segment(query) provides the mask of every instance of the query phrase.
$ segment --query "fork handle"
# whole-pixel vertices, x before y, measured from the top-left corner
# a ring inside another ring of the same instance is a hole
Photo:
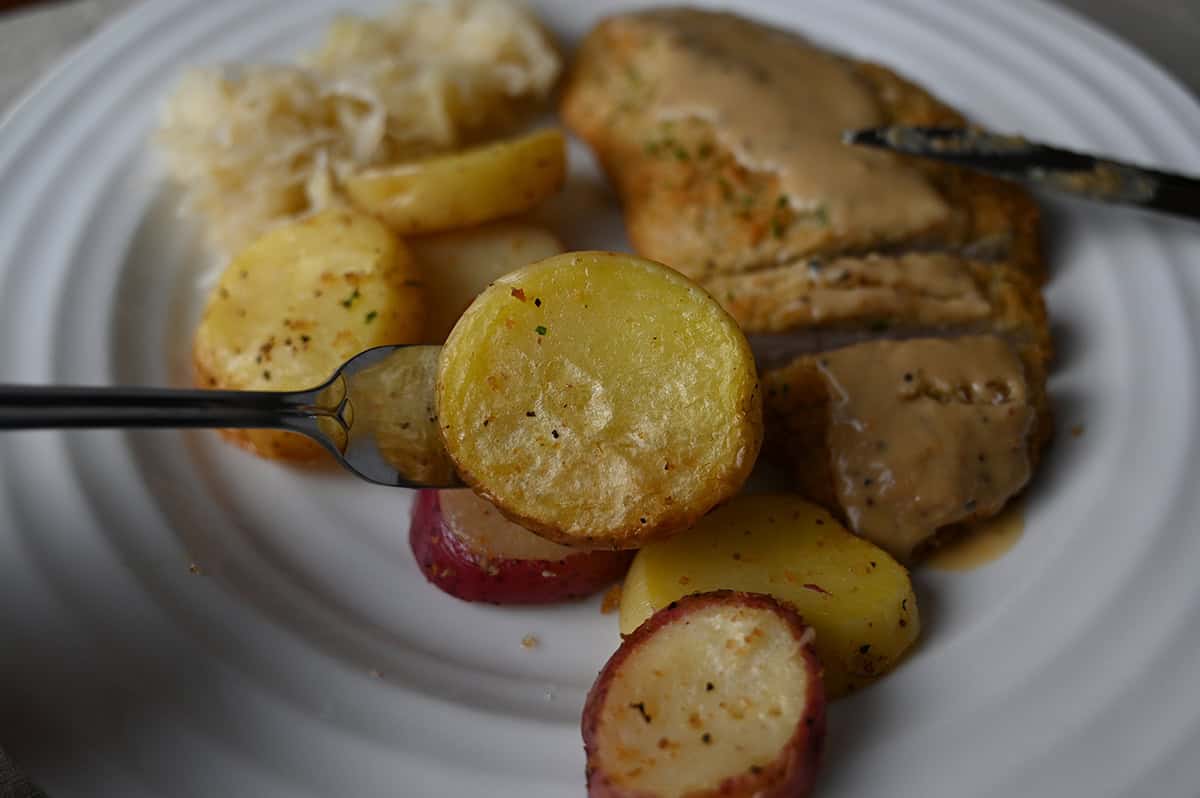
[[[267,428],[307,431],[311,428],[303,421],[331,414],[316,404],[317,390],[293,392],[232,391],[112,387],[71,387],[0,384],[0,430],[63,428]]]

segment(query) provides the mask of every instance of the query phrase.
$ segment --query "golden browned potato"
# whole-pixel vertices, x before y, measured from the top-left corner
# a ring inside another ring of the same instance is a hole
[[[306,389],[322,384],[349,357],[375,345],[419,342],[425,320],[422,287],[415,263],[406,248],[386,226],[367,214],[344,210],[331,210],[268,231],[238,255],[227,267],[209,301],[194,340],[193,356],[199,385],[209,388],[280,391]],[[296,461],[312,460],[323,454],[318,444],[294,433],[272,430],[232,430],[226,436],[265,457]]]
[[[750,472],[761,443],[761,401],[753,357],[743,334],[729,315],[697,285],[668,267],[632,256],[601,252],[578,252],[549,258],[500,278],[476,299],[455,327],[443,349],[438,378],[438,412],[447,448],[464,480],[521,525],[562,544],[631,548],[684,529],[737,491]]]
[[[455,323],[478,294],[497,278],[520,267],[562,252],[563,248],[553,234],[541,227],[519,221],[502,221],[473,228],[435,235],[415,237],[408,242],[421,268],[428,300],[427,342],[437,344],[444,342]]]
[[[547,129],[529,135],[447,155],[367,170],[349,177],[345,183],[346,193],[357,206],[377,216],[402,235],[433,233],[465,227],[522,213],[559,191],[565,179],[566,167],[565,139],[557,129]]]
[[[795,607],[816,632],[815,644],[823,664],[827,694],[833,699],[888,672],[916,640],[920,626],[917,604],[908,572],[886,552],[847,531],[823,508],[794,496],[745,495],[708,515],[685,534],[641,549],[622,586],[620,619],[622,633],[630,634],[657,610],[690,593],[722,589],[767,593]]]

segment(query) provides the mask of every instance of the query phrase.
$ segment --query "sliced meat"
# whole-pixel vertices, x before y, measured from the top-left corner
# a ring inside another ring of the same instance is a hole
[[[998,335],[978,335],[952,339],[934,338],[871,341],[799,359],[765,375],[768,439],[790,463],[801,492],[835,511],[855,531],[906,562],[962,523],[993,515],[1025,487],[1052,427],[1040,362],[1022,360],[1013,344]]]
[[[897,249],[964,250],[1009,262],[1040,282],[1043,272],[1037,241],[1038,209],[1023,189],[949,167],[841,145],[840,134],[844,128],[894,123],[960,125],[963,118],[919,87],[880,66],[841,58],[815,48],[797,35],[730,15],[689,9],[663,9],[611,18],[601,23],[584,41],[563,95],[562,112],[567,124],[592,147],[622,196],[630,237],[641,254],[666,262],[703,283],[715,275],[767,269],[813,256]]]
[[[871,329],[960,326],[985,322],[1007,327],[1045,327],[1044,315],[1039,290],[1027,276],[1009,267],[971,260],[948,253],[912,253],[903,255],[870,254],[864,257],[813,257],[797,263],[741,274],[716,276],[708,280],[707,288],[749,334],[776,333],[797,329],[852,328]]]
[[[1045,282],[1037,206],[1021,187],[947,166],[842,145],[844,129],[890,124],[964,126],[964,116],[886,67],[821,51],[796,34],[723,13],[689,9],[657,9],[608,18],[585,39],[563,93],[562,114],[568,125],[591,146],[622,197],[630,239],[641,254],[667,263],[701,283],[727,308],[751,338],[767,393],[767,447],[791,461],[800,491],[836,512],[861,534],[906,560],[970,520],[991,515],[1023,488],[1052,430],[1045,388],[1052,347],[1040,286]]]

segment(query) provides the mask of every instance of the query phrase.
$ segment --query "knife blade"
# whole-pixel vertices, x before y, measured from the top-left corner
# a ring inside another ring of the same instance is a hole
[[[892,126],[848,131],[842,137],[847,144],[871,147],[909,155],[934,159],[1008,179],[1101,202],[1134,206],[1200,221],[1200,179],[1050,146],[1017,136],[991,133],[973,128],[941,128]]]

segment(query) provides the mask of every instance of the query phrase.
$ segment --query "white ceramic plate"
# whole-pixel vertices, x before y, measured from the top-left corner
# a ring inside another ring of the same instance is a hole
[[[578,712],[593,675],[617,643],[615,617],[600,615],[595,602],[533,611],[465,605],[427,586],[410,557],[405,535],[409,495],[357,483],[347,476],[302,474],[249,457],[204,433],[11,433],[0,439],[0,740],[55,796],[578,795],[584,790]],[[1052,383],[1061,431],[1028,501],[1028,533],[1007,557],[974,573],[920,575],[924,641],[897,674],[833,708],[822,796],[1194,795],[1200,780],[1200,696],[1192,679],[1200,665],[1200,496],[1197,474],[1197,321],[1200,317],[1200,234],[1183,224],[1070,203],[1050,205],[1054,277],[1049,296],[1062,357]],[[198,241],[178,219],[147,140],[158,103],[183,64],[286,57],[313,41],[336,3],[311,0],[176,2],[158,0],[106,29],[34,92],[0,130],[0,381],[182,384],[196,305]],[[746,1],[726,3],[900,68],[990,126],[1169,167],[1200,171],[1200,108],[1139,55],[1068,15],[1035,3]],[[619,223],[583,151],[578,150],[565,233],[570,246],[622,245]],[[574,38],[588,27],[598,3],[544,1],[540,4],[553,27]],[[532,632],[542,645],[529,651],[519,641]]]

